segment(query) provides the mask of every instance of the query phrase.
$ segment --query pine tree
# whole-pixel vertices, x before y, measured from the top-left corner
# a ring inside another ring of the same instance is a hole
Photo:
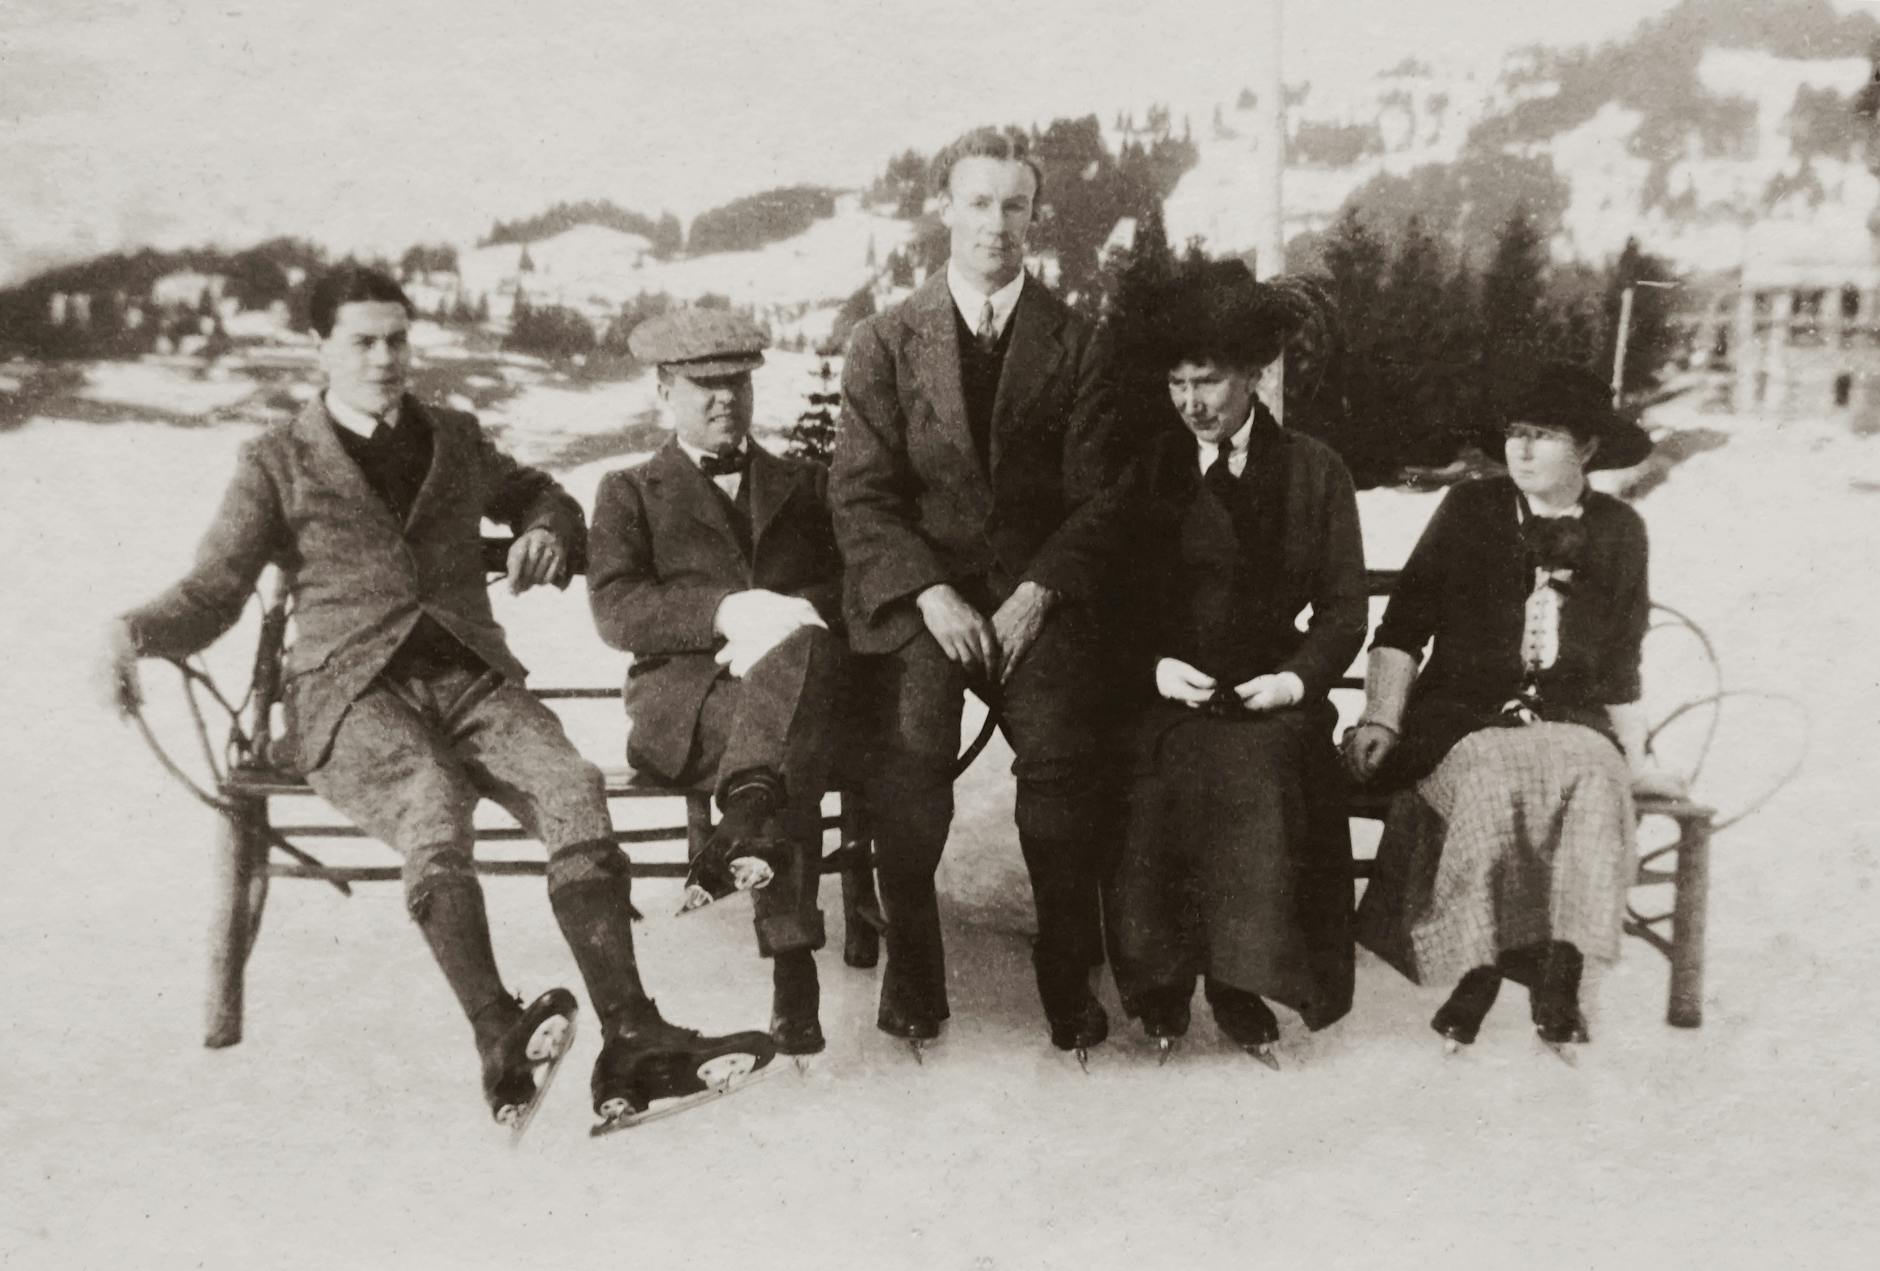
[[[831,462],[836,433],[836,411],[840,403],[836,372],[825,358],[811,374],[812,385],[806,395],[806,407],[786,431],[789,454],[827,465]]]
[[[1518,205],[1503,225],[1482,283],[1482,318],[1485,335],[1485,353],[1496,361],[1512,355],[1532,355],[1545,351],[1542,305],[1546,279],[1545,244],[1525,205]]]

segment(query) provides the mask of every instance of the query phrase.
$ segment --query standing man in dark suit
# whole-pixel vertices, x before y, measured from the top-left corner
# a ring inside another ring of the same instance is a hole
[[[1060,1049],[1081,1051],[1105,1039],[1108,1021],[1089,984],[1103,956],[1097,896],[1111,830],[1102,763],[1106,696],[1098,628],[1089,606],[1113,553],[1117,524],[1105,363],[1092,330],[1022,270],[1024,237],[1034,218],[1043,175],[1021,138],[982,128],[954,142],[935,161],[935,179],[952,252],[948,267],[902,303],[857,325],[849,349],[831,489],[852,648],[874,659],[864,678],[876,728],[868,781],[889,947],[877,1026],[916,1044],[935,1038],[949,1012],[934,877],[952,819],[952,766],[959,739],[963,692],[970,687],[996,706],[1016,754],[1016,823],[1038,917],[1033,966],[1051,1037]]]
[[[237,621],[261,572],[272,563],[286,572],[297,634],[286,654],[284,704],[287,733],[273,752],[339,811],[402,855],[406,904],[473,1029],[486,1099],[497,1121],[526,1120],[540,1096],[535,1074],[575,1012],[572,994],[554,988],[525,1009],[500,980],[473,860],[473,810],[480,795],[497,800],[546,846],[549,900],[604,1028],[591,1088],[597,1112],[703,1091],[696,1067],[720,1055],[772,1051],[762,1032],[710,1038],[665,1022],[641,985],[634,949],[629,861],[614,841],[600,773],[571,746],[557,718],[522,686],[526,672],[508,649],[487,597],[479,527],[485,516],[511,526],[518,536],[507,560],[511,590],[564,581],[586,547],[581,508],[547,474],[521,465],[496,447],[470,415],[425,405],[407,393],[411,303],[393,278],[371,269],[343,265],[315,285],[310,310],[327,387],[295,418],[242,445],[222,504],[185,579],[113,624],[105,672],[122,709],[138,704],[137,657],[183,658],[209,645]]]
[[[688,879],[688,906],[753,884],[758,953],[773,961],[772,1038],[785,1054],[809,1054],[824,1048],[814,953],[826,939],[817,897],[821,857],[821,801],[829,783],[846,649],[839,634],[840,566],[826,504],[827,470],[811,461],[773,456],[749,439],[753,402],[751,374],[769,340],[749,319],[727,312],[689,308],[643,322],[629,337],[634,355],[658,366],[658,398],[675,434],[643,464],[605,476],[597,494],[589,578],[591,612],[604,641],[633,655],[625,692],[631,765],[671,783],[711,786],[724,815]]]

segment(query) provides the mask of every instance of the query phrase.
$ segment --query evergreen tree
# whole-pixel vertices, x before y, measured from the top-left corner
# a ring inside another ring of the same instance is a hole
[[[786,431],[789,453],[795,456],[810,459],[826,466],[831,461],[836,433],[836,411],[840,404],[837,377],[829,361],[824,358],[816,370],[811,372],[811,386],[806,395],[806,407]]]
[[[1492,359],[1543,352],[1545,347],[1542,305],[1546,280],[1545,244],[1527,208],[1520,206],[1505,220],[1483,280],[1481,309],[1485,340],[1484,352]]]

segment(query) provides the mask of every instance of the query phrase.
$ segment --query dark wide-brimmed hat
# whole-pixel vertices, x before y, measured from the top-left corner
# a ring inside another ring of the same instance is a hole
[[[1585,367],[1561,361],[1543,361],[1503,368],[1494,392],[1493,423],[1484,433],[1484,450],[1498,454],[1508,426],[1521,422],[1563,428],[1579,440],[1597,439],[1599,447],[1585,465],[1588,470],[1626,468],[1645,460],[1654,446],[1648,434],[1637,423],[1612,405],[1610,386]]]
[[[1241,260],[1222,260],[1187,268],[1163,288],[1153,315],[1155,358],[1166,367],[1185,360],[1212,361],[1243,368],[1262,369],[1283,354],[1288,340],[1311,317],[1312,291],[1295,280],[1257,282],[1248,266]]]

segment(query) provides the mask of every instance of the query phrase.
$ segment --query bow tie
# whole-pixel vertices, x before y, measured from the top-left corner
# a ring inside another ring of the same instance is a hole
[[[718,454],[707,452],[701,455],[698,462],[701,469],[708,478],[740,474],[744,472],[748,464],[748,453],[743,447],[739,448],[724,454]]]

